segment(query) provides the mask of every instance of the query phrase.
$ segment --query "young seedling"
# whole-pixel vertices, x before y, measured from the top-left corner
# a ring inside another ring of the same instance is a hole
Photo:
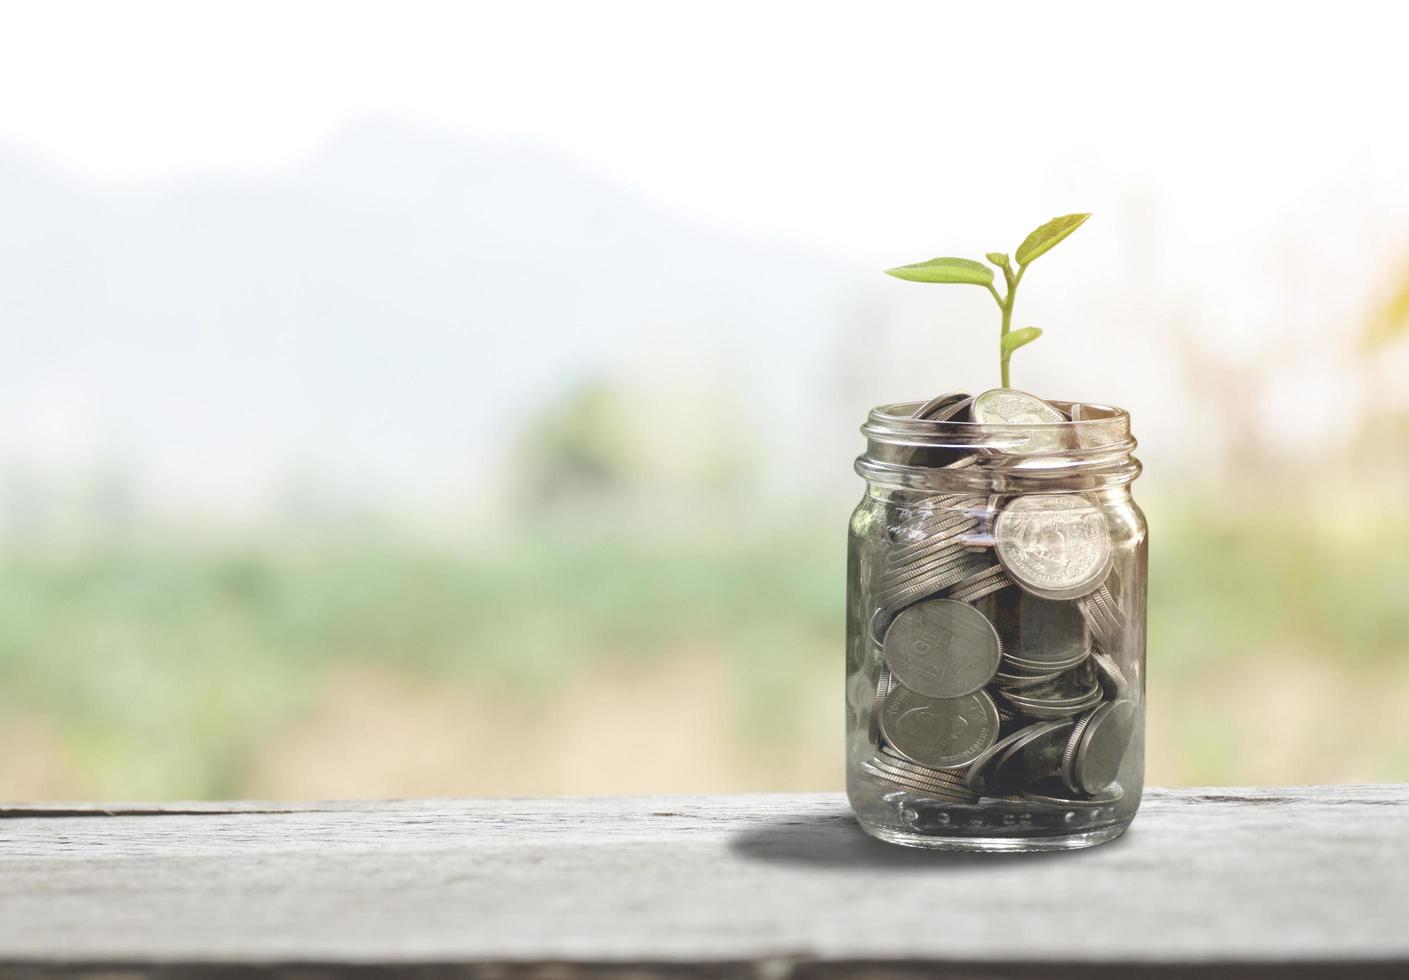
[[[1058,217],[1039,227],[1026,237],[1013,255],[1018,267],[1014,269],[1007,254],[998,252],[985,253],[987,260],[1003,273],[1006,289],[1001,295],[995,286],[993,271],[978,261],[963,258],[943,257],[886,270],[887,275],[915,282],[972,284],[987,287],[1001,311],[1000,355],[1001,387],[1010,388],[1009,365],[1012,352],[1042,336],[1042,329],[1028,325],[1015,331],[1011,329],[1013,306],[1016,290],[1031,262],[1048,251],[1077,229],[1091,215],[1080,213]]]

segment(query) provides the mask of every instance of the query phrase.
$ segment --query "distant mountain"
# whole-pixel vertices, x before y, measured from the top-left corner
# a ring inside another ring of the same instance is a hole
[[[582,379],[604,378],[639,387],[659,400],[715,392],[758,432],[771,483],[796,486],[824,471],[850,478],[837,459],[818,460],[816,438],[827,433],[854,451],[856,407],[835,404],[847,370],[839,348],[846,322],[865,302],[854,271],[834,257],[680,221],[601,176],[534,146],[484,146],[390,121],[346,129],[297,171],[263,180],[214,179],[122,187],[79,185],[37,163],[0,150],[0,404],[0,451],[12,464],[78,466],[87,461],[120,462],[164,506],[257,506],[290,474],[313,474],[354,494],[411,502],[463,495],[492,482],[527,413]]]

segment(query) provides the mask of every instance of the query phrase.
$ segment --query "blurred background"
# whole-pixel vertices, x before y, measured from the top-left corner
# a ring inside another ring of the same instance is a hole
[[[937,255],[1007,250],[1056,213],[1096,213],[1024,281],[1015,321],[1047,332],[1014,358],[1014,385],[1049,397],[1113,402],[1131,409],[1147,470],[1136,488],[1153,530],[1149,624],[1150,780],[1162,784],[1409,780],[1409,339],[1409,131],[1402,124],[1404,16],[1383,5],[1258,9],[1255,5],[941,4],[52,4],[5,5],[0,53],[0,799],[295,797],[831,789],[841,787],[844,528],[863,485],[850,469],[870,405],[996,386],[996,313],[983,290],[898,283],[879,270]]]

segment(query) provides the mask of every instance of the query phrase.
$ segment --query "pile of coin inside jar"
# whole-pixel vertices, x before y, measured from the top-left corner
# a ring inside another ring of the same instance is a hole
[[[871,587],[870,634],[879,651],[880,669],[869,725],[875,754],[861,765],[864,773],[881,783],[945,802],[968,804],[989,796],[1062,805],[1107,805],[1122,798],[1117,777],[1137,722],[1137,692],[1117,664],[1126,626],[1109,527],[1099,503],[1078,492],[1001,495],[940,494],[892,508],[888,551]],[[1036,424],[1069,421],[1071,416],[1041,399],[1009,388],[973,396],[954,392],[932,400],[915,411],[915,419],[1033,426],[1011,453],[1060,453],[1068,432]],[[914,459],[916,465],[958,467],[982,465],[981,454],[1001,451],[987,448],[972,452],[946,451],[950,457]]]

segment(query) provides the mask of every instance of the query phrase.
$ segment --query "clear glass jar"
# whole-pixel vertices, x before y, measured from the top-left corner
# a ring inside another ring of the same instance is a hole
[[[1113,839],[1129,825],[1142,797],[1143,765],[1147,525],[1129,490],[1140,469],[1126,411],[1101,405],[1048,401],[1057,421],[971,422],[961,394],[927,402],[876,407],[862,429],[869,445],[855,465],[868,487],[850,522],[847,603],[847,775],[849,800],[863,829],[880,839],[913,846],[958,850],[1032,851],[1085,847]]]

